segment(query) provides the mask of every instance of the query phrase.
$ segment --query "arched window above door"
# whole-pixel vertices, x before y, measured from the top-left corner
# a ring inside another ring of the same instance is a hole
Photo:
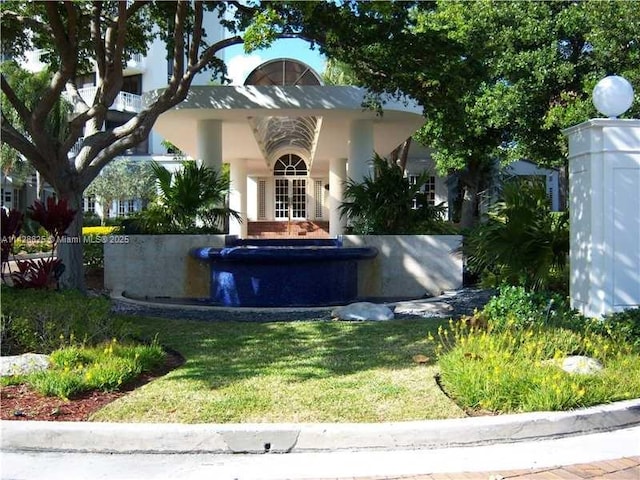
[[[293,154],[287,154],[280,157],[274,164],[274,176],[307,176],[307,166],[305,161],[300,156]]]
[[[281,58],[268,61],[254,69],[247,77],[244,84],[246,85],[267,86],[275,85],[282,86],[297,86],[322,85],[321,78],[312,68],[300,61],[288,58]]]

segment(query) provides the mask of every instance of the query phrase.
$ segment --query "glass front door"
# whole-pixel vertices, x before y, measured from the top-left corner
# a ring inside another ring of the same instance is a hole
[[[275,219],[305,219],[307,215],[307,210],[306,179],[296,178],[275,178]]]

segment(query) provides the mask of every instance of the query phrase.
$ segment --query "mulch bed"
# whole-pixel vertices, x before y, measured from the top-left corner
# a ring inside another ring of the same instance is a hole
[[[126,395],[137,388],[161,376],[178,367],[184,363],[184,358],[178,353],[174,351],[168,351],[164,365],[154,371],[142,375],[119,391],[114,392],[90,391],[68,400],[63,400],[57,397],[45,397],[34,391],[25,385],[19,385],[2,387],[0,394],[0,411],[2,420],[29,420],[52,421],[87,421],[91,414],[111,402]]]

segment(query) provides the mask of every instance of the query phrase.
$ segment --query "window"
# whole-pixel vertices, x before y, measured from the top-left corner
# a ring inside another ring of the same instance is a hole
[[[319,75],[312,70],[309,66],[299,61],[288,59],[276,59],[268,61],[254,69],[247,77],[244,84],[247,85],[265,85],[269,86],[274,85],[286,86],[305,85],[322,85]]]
[[[274,167],[274,176],[307,176],[307,169],[305,161],[297,155],[293,154],[287,154],[289,155],[284,155],[277,160]]]
[[[425,194],[429,205],[434,206],[435,204],[435,196],[436,192],[435,183],[435,176],[429,176],[423,188],[423,191]]]
[[[96,86],[95,73],[92,73],[94,72],[82,75],[78,75],[76,78],[76,84],[78,88],[82,88]]]
[[[127,202],[125,201],[120,200],[119,202],[118,200],[118,216],[125,216],[127,212],[126,208],[127,206]]]
[[[91,213],[93,214],[96,213],[95,198],[95,196],[84,197],[84,212]]]
[[[123,83],[121,91],[130,93],[138,95],[142,95],[142,74],[127,76],[123,78]]]
[[[428,205],[434,206],[436,198],[435,176],[428,176],[425,183],[421,188],[421,192],[425,195]],[[409,175],[408,178],[410,185],[416,185],[417,182],[420,176],[418,175]],[[418,201],[414,197],[412,206],[413,210],[418,208]]]

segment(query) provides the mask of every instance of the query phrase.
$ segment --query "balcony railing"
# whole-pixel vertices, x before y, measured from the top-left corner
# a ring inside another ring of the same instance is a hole
[[[123,154],[123,156],[134,155],[144,155],[148,154],[149,147],[148,142],[148,138],[136,146],[130,149],[126,150]],[[78,154],[83,145],[84,137],[79,137],[74,145],[68,153],[68,158],[75,158]]]
[[[70,150],[68,154],[68,158],[72,158],[76,157],[80,150],[84,140],[84,137],[79,137],[75,144],[74,145]]]
[[[142,110],[142,96],[126,92],[120,92],[109,109],[138,113]],[[98,88],[96,85],[91,87],[86,87],[78,89],[79,94],[88,105],[92,104]]]
[[[125,70],[133,70],[144,71],[145,67],[145,57],[141,54],[133,54],[129,60],[128,60],[126,65]]]

